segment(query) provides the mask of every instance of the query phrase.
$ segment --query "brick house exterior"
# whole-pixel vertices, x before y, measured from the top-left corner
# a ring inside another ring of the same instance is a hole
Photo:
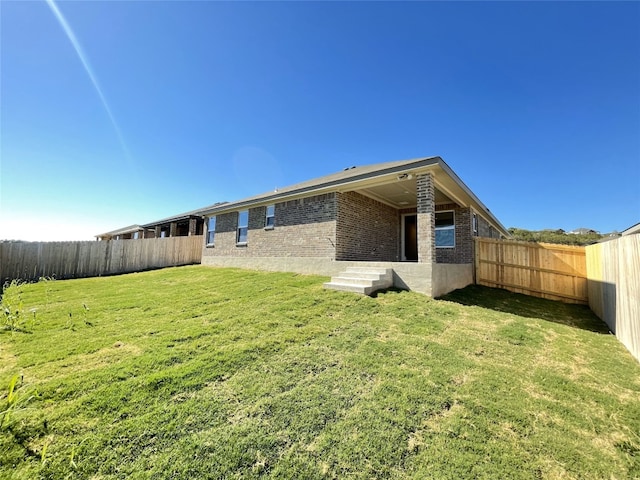
[[[474,236],[501,237],[510,235],[502,225],[439,157],[388,163],[347,169],[342,172],[244,200],[217,205],[201,210],[206,219],[202,263],[206,265],[233,266],[331,275],[344,266],[359,262],[390,265],[394,270],[398,286],[415,289],[434,296],[472,281]]]

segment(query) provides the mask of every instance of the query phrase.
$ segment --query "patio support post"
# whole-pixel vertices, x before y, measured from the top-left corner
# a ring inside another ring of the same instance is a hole
[[[193,236],[196,235],[197,221],[197,219],[195,218],[190,218],[189,221],[189,229],[188,234],[189,236]]]
[[[171,222],[170,224],[170,228],[169,237],[175,237],[177,234],[177,222]]]
[[[431,173],[417,175],[417,225],[418,247],[418,262],[431,264],[435,262],[435,190],[433,178]]]
[[[161,227],[162,226],[158,225],[156,226],[155,227],[155,238],[160,238],[161,236]]]

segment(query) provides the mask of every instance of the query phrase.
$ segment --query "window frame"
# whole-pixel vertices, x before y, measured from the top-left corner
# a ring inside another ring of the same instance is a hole
[[[478,218],[476,213],[473,213],[472,220],[472,235],[474,236],[478,236]]]
[[[444,210],[442,211],[435,212],[434,223],[438,222],[437,221],[438,214],[451,213],[452,221],[451,225],[441,226],[435,226],[434,231],[434,241],[436,248],[456,248],[455,229],[456,225],[455,220],[455,210]],[[446,230],[453,230],[453,245],[438,245],[438,241],[437,234],[438,231],[443,231]]]
[[[249,209],[238,211],[237,221],[236,236],[236,246],[242,246],[247,245],[248,235],[249,213]],[[246,214],[246,224],[242,225],[241,221]],[[241,240],[243,235],[244,232],[244,240]]]
[[[207,223],[207,227],[206,240],[207,241],[206,246],[210,247],[215,245],[215,236],[216,230],[215,232],[216,227],[217,219],[215,215],[214,216],[208,217]],[[211,228],[211,222],[213,219],[213,231]]]
[[[271,204],[273,205],[267,205],[266,207],[265,218],[265,225],[264,229],[267,230],[273,230],[275,226],[275,204]],[[271,208],[271,215],[269,214],[270,210]]]

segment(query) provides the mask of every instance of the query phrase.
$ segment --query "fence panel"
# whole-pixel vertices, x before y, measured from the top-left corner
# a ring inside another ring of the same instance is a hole
[[[621,237],[617,239],[586,247],[589,300],[589,308],[604,321],[636,359],[640,360],[640,235],[636,234]]]
[[[571,303],[588,304],[585,251],[583,247],[491,239],[476,237],[475,242],[475,275],[477,284],[507,289],[514,292]]]
[[[108,241],[98,242],[93,241],[83,242],[0,242],[0,285],[15,279],[33,281],[43,277],[63,279],[98,276],[125,273],[165,267],[200,263],[201,259],[203,240],[201,236]]]

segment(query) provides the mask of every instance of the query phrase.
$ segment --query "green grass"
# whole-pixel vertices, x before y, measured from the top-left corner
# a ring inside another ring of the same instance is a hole
[[[321,289],[324,278],[195,266],[104,278],[46,282],[13,288],[30,320],[19,330],[3,328],[0,339],[0,412],[14,374],[21,378],[12,394],[16,407],[0,430],[0,479],[67,478],[113,479],[118,478],[481,478],[640,478],[640,366],[588,309],[480,287],[469,287],[437,301],[412,292],[389,291],[372,298]]]

